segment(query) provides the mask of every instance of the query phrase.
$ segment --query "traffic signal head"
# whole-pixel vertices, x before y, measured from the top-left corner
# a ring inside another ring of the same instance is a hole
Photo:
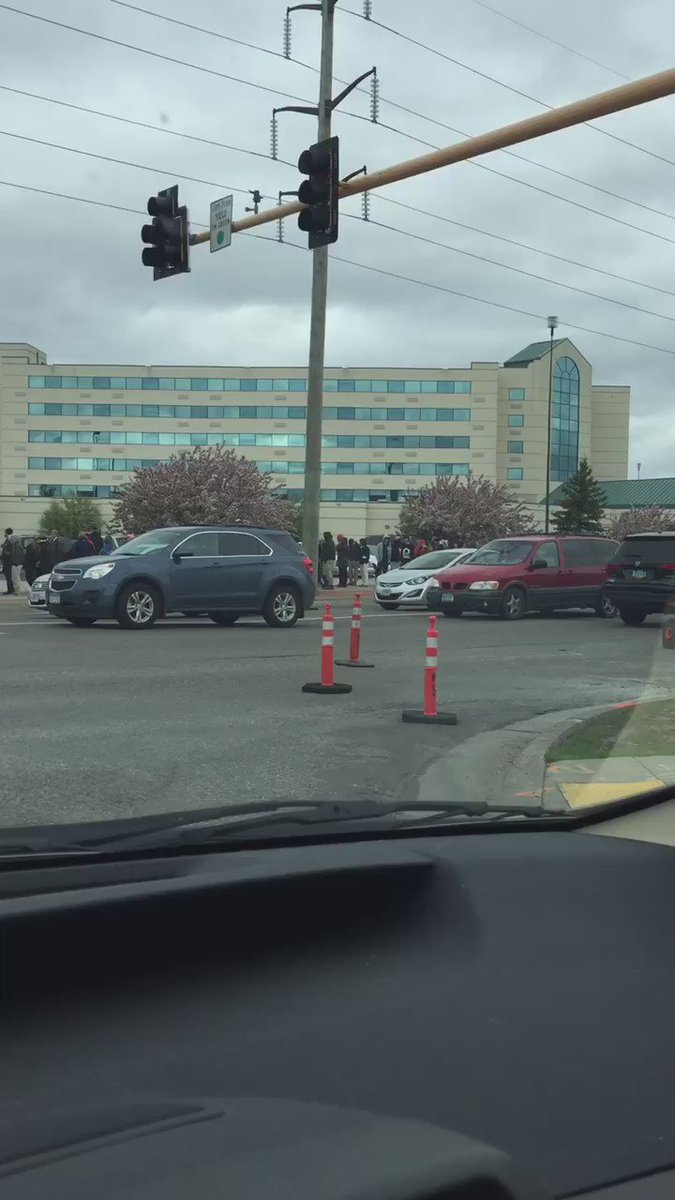
[[[149,198],[147,205],[148,212],[153,218],[152,223],[142,226],[141,237],[147,248],[142,251],[142,261],[144,265],[152,267],[154,280],[189,271],[189,249],[188,216],[187,207],[178,207],[178,185],[174,185]]]
[[[298,192],[298,198],[306,207],[298,215],[298,227],[309,235],[308,242],[310,249],[337,241],[338,235],[339,181],[339,140],[336,136],[312,146],[301,154],[298,161],[298,170],[309,177],[301,183]]]

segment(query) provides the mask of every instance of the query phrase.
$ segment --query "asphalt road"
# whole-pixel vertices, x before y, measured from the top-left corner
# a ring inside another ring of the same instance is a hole
[[[455,622],[440,618],[439,703],[459,715],[456,728],[403,725],[401,710],[421,705],[426,612],[385,612],[366,601],[362,650],[374,670],[337,669],[336,677],[354,684],[351,695],[330,697],[302,694],[302,684],[319,678],[320,613],[317,608],[291,631],[273,630],[257,619],[245,619],[232,628],[218,628],[207,620],[175,619],[144,633],[124,631],[112,624],[82,630],[29,609],[25,600],[0,600],[0,809],[3,825],[100,819],[255,800],[316,798],[327,801],[346,798],[415,799],[432,765],[445,795],[456,799],[450,770],[446,778],[437,766],[449,749],[476,734],[544,713],[639,698],[647,689],[672,687],[675,656],[662,651],[658,618],[635,630],[585,614],[534,616],[513,624],[472,615]],[[337,656],[348,653],[350,607],[347,597],[335,594]]]

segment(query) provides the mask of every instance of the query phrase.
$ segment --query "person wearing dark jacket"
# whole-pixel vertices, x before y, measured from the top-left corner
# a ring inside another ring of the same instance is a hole
[[[35,539],[31,539],[25,547],[24,560],[24,572],[26,581],[29,587],[30,587],[38,575],[38,545]]]
[[[103,539],[99,530],[94,527],[89,532],[88,536],[93,545],[95,554],[100,554],[103,543]]]
[[[13,554],[11,536],[13,532],[11,528],[5,530],[5,537],[2,546],[1,554],[2,568],[6,581],[6,594],[10,595],[14,594],[14,586],[12,578],[12,558]]]
[[[360,547],[357,541],[353,538],[349,538],[348,545],[348,582],[350,586],[356,586],[358,583],[358,578],[360,559]]]
[[[341,589],[347,586],[349,559],[349,548],[347,540],[343,535],[338,535],[336,552],[338,573],[338,585]]]
[[[84,531],[80,532],[73,548],[73,558],[77,558],[91,556],[95,553],[93,544]]]
[[[319,562],[322,568],[321,575],[324,588],[331,589],[334,587],[333,580],[333,570],[335,566],[336,554],[336,546],[331,532],[325,532],[319,546]]]

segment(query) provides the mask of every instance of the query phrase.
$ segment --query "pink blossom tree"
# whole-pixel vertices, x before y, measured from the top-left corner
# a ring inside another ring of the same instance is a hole
[[[675,529],[675,513],[671,510],[655,507],[637,508],[614,514],[609,518],[606,524],[606,530],[609,536],[620,541],[627,533],[658,532]]]
[[[220,446],[202,447],[173,456],[157,465],[136,469],[127,483],[122,486],[114,511],[116,523],[122,528],[136,534],[155,528],[171,525],[209,524],[218,522],[252,524],[281,528],[288,528],[290,513],[285,500],[274,492],[269,474],[260,472],[254,462]]]
[[[441,476],[433,483],[407,496],[401,507],[400,528],[403,535],[423,538],[440,537],[446,538],[451,546],[479,546],[496,537],[522,533],[532,524],[524,504],[514,498],[506,485],[491,482],[483,476]]]

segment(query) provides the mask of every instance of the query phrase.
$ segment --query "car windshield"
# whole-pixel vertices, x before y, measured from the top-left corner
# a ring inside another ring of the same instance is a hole
[[[166,529],[141,535],[124,543],[110,553],[109,557],[147,556],[164,550],[171,549],[185,536],[185,529]]]
[[[557,9],[528,0],[328,1],[288,9],[278,0],[252,3],[38,0],[0,8],[7,114],[2,128],[0,342],[0,753],[0,849],[4,829],[152,819],[238,806],[311,805],[299,834],[310,836],[348,801],[405,819],[411,804],[432,800],[575,812],[617,781],[675,780],[675,725],[668,720],[675,660],[675,424],[670,415],[675,290],[670,283],[669,150],[659,159],[668,114],[675,114],[667,73],[642,93],[639,77],[657,70],[675,26],[675,5],[572,2]],[[565,737],[601,709],[609,724],[567,743]],[[537,769],[520,754],[526,728]]]
[[[442,550],[421,555],[404,565],[403,569],[408,571],[431,570],[438,569],[451,563],[463,551],[459,550]]]
[[[489,542],[470,557],[467,562],[473,565],[515,565],[524,563],[534,547],[535,543],[530,541],[501,539]]]

